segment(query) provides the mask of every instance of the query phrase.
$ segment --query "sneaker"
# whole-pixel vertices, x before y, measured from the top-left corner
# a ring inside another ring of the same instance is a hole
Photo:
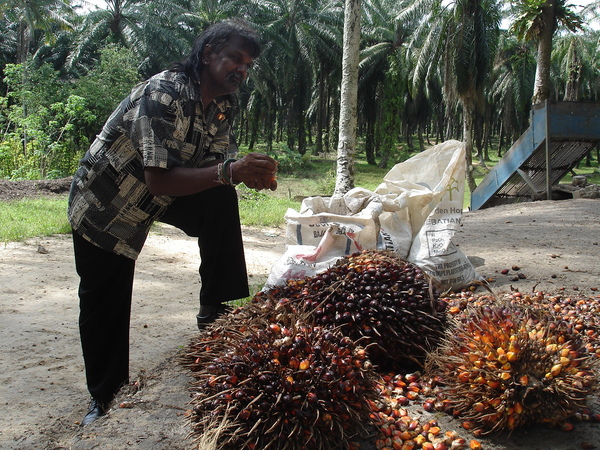
[[[213,322],[219,317],[232,311],[233,308],[231,306],[224,304],[220,304],[218,305],[201,305],[199,313],[196,317],[197,317],[197,323],[199,330],[203,330],[209,324]]]

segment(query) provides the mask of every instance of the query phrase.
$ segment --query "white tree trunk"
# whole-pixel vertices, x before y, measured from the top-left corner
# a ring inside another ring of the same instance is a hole
[[[334,196],[341,196],[354,187],[354,166],[356,150],[357,104],[358,78],[360,31],[361,0],[345,0],[343,50],[341,96],[338,145],[337,154],[337,169]]]

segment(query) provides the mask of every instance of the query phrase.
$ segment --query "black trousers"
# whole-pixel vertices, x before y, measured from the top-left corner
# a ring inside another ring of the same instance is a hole
[[[80,309],[79,326],[88,390],[93,397],[105,403],[110,402],[121,386],[129,381],[129,331],[135,261],[102,249],[90,243],[74,232],[73,237],[76,269],[80,279],[79,289]],[[201,283],[200,304],[216,304],[225,301],[247,297],[249,293],[236,191],[231,187],[219,186],[191,196],[177,198],[160,220],[177,227],[190,236],[197,237],[201,261],[199,270]]]

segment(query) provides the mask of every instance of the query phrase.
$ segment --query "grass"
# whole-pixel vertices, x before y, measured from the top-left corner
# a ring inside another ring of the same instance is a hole
[[[298,208],[299,202],[293,200],[288,198],[276,196],[262,191],[258,192],[242,186],[237,188],[240,195],[240,219],[242,224],[252,226],[267,226],[276,227],[282,224],[284,215],[288,208]]]
[[[70,233],[70,227],[66,218],[67,204],[67,197],[62,198],[47,198],[25,199],[17,201],[5,202],[0,202],[0,240],[4,242],[15,242],[34,237],[42,237],[57,234]]]
[[[278,180],[279,188],[274,192],[257,192],[239,185],[240,199],[240,214],[243,225],[277,227],[284,224],[284,215],[288,208],[299,210],[302,198],[312,196],[328,196],[332,194],[335,186],[335,161],[330,157],[308,157],[295,161],[298,166],[297,170],[287,170],[279,175]],[[0,202],[0,242],[15,242],[34,237],[39,237],[71,232],[66,218],[67,200],[66,196],[57,198],[46,198],[30,199],[6,202]],[[372,191],[382,182],[385,175],[391,167],[383,169],[368,164],[361,158],[356,163],[355,185]],[[595,160],[592,167],[581,166],[572,171],[579,175],[587,175],[589,183],[600,184],[600,171]],[[492,161],[486,163],[487,169],[476,167],[476,180],[478,184],[496,163],[498,158],[492,156]],[[465,211],[470,204],[470,192],[465,188]],[[564,183],[570,183],[571,173],[565,177]]]

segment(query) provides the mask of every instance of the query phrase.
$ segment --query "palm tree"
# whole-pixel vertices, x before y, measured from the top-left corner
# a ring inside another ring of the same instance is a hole
[[[472,160],[474,122],[476,113],[482,114],[485,100],[484,90],[490,71],[499,35],[500,9],[496,0],[457,0],[448,4],[435,0],[417,0],[413,5],[414,10],[419,10],[423,18],[411,47],[415,50],[416,61],[412,84],[416,87],[431,78],[440,65],[443,73],[445,102],[449,109],[459,104],[462,108],[463,124],[463,136],[466,146],[467,182],[471,192],[475,189]]]
[[[410,33],[410,22],[397,17],[407,2],[401,2],[386,0],[367,0],[363,6],[363,17],[361,25],[363,48],[360,54],[359,103],[359,117],[362,125],[366,130],[366,140],[365,151],[369,164],[376,164],[375,155],[381,147],[382,157],[379,166],[386,167],[392,146],[400,132],[402,119],[409,119],[405,128],[409,129],[410,118],[403,113],[407,95],[407,77],[404,45]]]
[[[180,20],[186,23],[194,24],[200,29],[204,29],[208,26],[217,22],[233,17],[243,15],[245,2],[237,0],[192,0],[190,6],[189,11],[184,11],[181,13]]]
[[[360,28],[361,0],[346,0],[344,11],[344,27],[341,96],[340,121],[337,160],[337,171],[334,195],[341,196],[354,187],[354,164],[356,148],[357,104]]]
[[[531,40],[537,43],[536,69],[535,83],[532,101],[534,105],[542,102],[550,97],[551,91],[551,80],[550,76],[552,45],[553,36],[559,25],[566,27],[570,31],[581,29],[582,23],[581,18],[572,11],[571,6],[567,4],[566,0],[519,0],[512,3],[514,20],[510,30],[520,39]]]
[[[87,52],[96,52],[101,47],[107,44],[118,44],[130,49],[140,58],[140,71],[145,78],[163,69],[171,63],[182,58],[194,39],[196,31],[193,27],[181,21],[185,11],[183,0],[174,1],[170,0],[105,0],[106,8],[88,12],[78,32],[79,36],[77,44],[70,58],[71,64],[77,64]]]
[[[589,25],[590,23],[594,23],[596,25],[600,25],[600,1],[591,1],[580,11],[580,15],[585,23]]]
[[[9,21],[5,16],[0,19],[0,35],[3,37],[0,41],[0,67],[2,70],[6,63],[16,63],[17,56],[15,50],[17,47],[17,32],[18,26],[16,23]]]
[[[497,105],[497,118],[499,131],[497,156],[501,156],[502,148],[505,142],[513,142],[527,128],[535,75],[535,62],[528,43],[519,42],[515,37],[505,32],[501,38],[495,58],[490,88],[488,92],[488,99],[490,104]]]
[[[0,13],[4,14],[8,21],[18,24],[18,29],[16,41],[17,45],[16,53],[18,63],[24,63],[30,52],[30,45],[34,37],[34,32],[38,30],[42,31],[46,39],[53,40],[52,27],[53,24],[59,24],[62,28],[71,29],[71,24],[67,18],[73,13],[69,0],[0,0]]]
[[[558,71],[553,78],[561,85],[557,87],[556,98],[561,93],[564,101],[594,100],[598,98],[598,86],[600,82],[600,78],[597,74],[599,63],[598,37],[591,34],[571,34],[563,36],[558,36],[553,53],[554,67]]]
[[[338,38],[339,11],[331,4],[317,0],[304,1],[300,0],[250,0],[255,9],[251,18],[265,38],[266,44],[257,69],[272,81],[268,85],[276,90],[269,92],[263,91],[265,102],[269,96],[275,99],[267,101],[271,105],[277,104],[277,123],[278,133],[282,134],[284,124],[286,129],[288,148],[297,149],[300,154],[306,153],[308,131],[307,126],[307,113],[311,110],[310,105],[315,104],[324,107],[314,93],[318,88],[316,80],[324,81],[320,71],[326,70],[337,57],[339,47]]]
[[[17,32],[15,42],[17,46],[16,51],[16,57],[17,63],[24,64],[29,56],[35,31],[40,30],[47,41],[53,40],[55,36],[51,33],[53,25],[58,25],[63,28],[70,28],[71,24],[67,20],[72,11],[68,0],[38,0],[32,1],[16,0],[0,0],[0,13],[4,14],[8,21],[17,24]],[[29,138],[26,126],[23,132],[23,150],[26,155]],[[27,117],[28,113],[25,101],[22,106],[23,117]],[[22,70],[23,78],[27,70]]]

